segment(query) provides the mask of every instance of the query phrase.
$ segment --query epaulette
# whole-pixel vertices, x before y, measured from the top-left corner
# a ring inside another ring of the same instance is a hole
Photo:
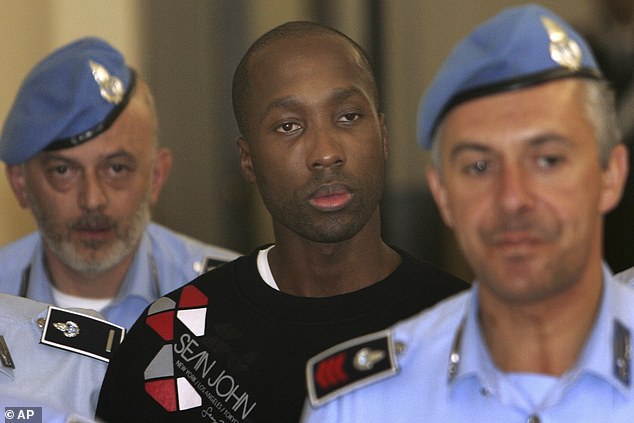
[[[108,362],[113,352],[123,341],[125,334],[125,328],[107,321],[103,319],[75,311],[52,306],[49,306],[46,318],[38,320],[38,324],[43,330],[40,343],[81,354]]]
[[[344,394],[382,379],[388,378],[398,372],[398,367],[395,356],[396,349],[392,339],[392,331],[385,330],[356,338],[334,346],[308,360],[306,370],[308,396],[312,406],[317,407]]]

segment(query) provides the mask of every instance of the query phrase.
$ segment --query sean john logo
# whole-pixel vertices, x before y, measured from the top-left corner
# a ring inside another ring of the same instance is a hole
[[[217,362],[216,360],[210,358],[209,352],[200,348],[199,343],[188,334],[182,334],[179,340],[180,342],[174,345],[174,352],[179,355],[183,362],[190,363],[190,366],[184,365],[185,368],[192,369],[197,382],[195,386],[206,394],[215,397],[220,398],[225,405],[229,406],[232,411],[240,413],[243,419],[249,415],[256,405],[256,402],[250,403],[248,394],[240,390],[240,386],[235,380],[233,376],[227,373],[224,369],[214,372]]]
[[[206,317],[208,298],[195,286],[190,285],[183,288],[178,304],[169,298],[163,297],[155,302],[148,311],[146,322],[166,342],[144,371],[145,391],[166,410],[170,412],[189,410],[201,406],[204,398],[225,418],[238,422],[231,414],[236,413],[244,420],[253,410],[257,403],[249,401],[249,395],[241,390],[234,377],[219,367],[216,360],[201,345],[195,338],[204,336],[206,331]],[[175,340],[175,319],[189,329]]]

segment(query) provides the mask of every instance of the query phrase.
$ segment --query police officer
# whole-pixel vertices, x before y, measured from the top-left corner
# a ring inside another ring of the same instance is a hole
[[[34,422],[39,416],[39,421],[63,421],[72,417],[75,422],[93,418],[100,386],[111,353],[123,339],[123,328],[104,321],[102,316],[93,311],[65,310],[28,299],[0,293],[0,407],[5,413],[5,421],[20,420],[19,416],[32,416]]]
[[[150,222],[150,206],[156,202],[172,164],[171,152],[158,146],[156,114],[148,87],[125,62],[123,56],[105,41],[95,38],[83,38],[56,50],[34,67],[24,80],[6,120],[0,140],[0,159],[6,163],[8,180],[20,205],[31,210],[40,230],[0,249],[0,291],[66,307],[79,307],[99,310],[111,321],[129,327],[150,302],[190,280],[208,268],[236,257],[234,252],[193,240]]]
[[[419,113],[418,132],[421,145],[432,149],[433,165],[427,176],[434,198],[477,277],[472,289],[390,329],[341,344],[308,361],[310,403],[305,410],[304,422],[499,422],[631,422],[634,415],[634,391],[631,374],[631,345],[634,322],[634,293],[629,286],[616,282],[602,259],[602,219],[619,202],[627,170],[627,157],[617,129],[612,96],[584,40],[556,15],[540,6],[529,5],[508,9],[482,25],[455,48],[424,96]]]

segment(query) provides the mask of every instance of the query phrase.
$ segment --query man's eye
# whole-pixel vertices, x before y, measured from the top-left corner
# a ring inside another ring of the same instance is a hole
[[[550,156],[542,156],[537,158],[537,165],[541,168],[551,168],[556,166],[563,162],[563,157],[552,155]]]
[[[111,170],[115,173],[119,173],[125,170],[126,167],[124,165],[120,164],[114,164],[112,165],[111,166]]]
[[[341,122],[346,122],[344,123],[352,122],[358,120],[361,116],[361,114],[357,113],[347,113],[343,115],[339,118],[340,123]]]
[[[103,175],[108,178],[121,178],[125,177],[130,173],[131,169],[128,165],[119,163],[112,163],[103,168]]]
[[[475,174],[480,174],[485,172],[488,168],[489,167],[489,163],[487,161],[483,160],[477,160],[469,165],[467,168],[467,173],[477,175]]]
[[[275,131],[282,133],[289,133],[294,132],[302,128],[299,124],[292,122],[285,122],[277,127]]]
[[[48,169],[48,173],[52,176],[57,177],[70,177],[73,173],[73,168],[67,165],[57,165],[53,166]]]

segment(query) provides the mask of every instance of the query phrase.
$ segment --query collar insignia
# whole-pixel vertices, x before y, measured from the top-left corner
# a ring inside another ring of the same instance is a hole
[[[619,321],[615,320],[614,325],[613,356],[613,369],[615,377],[625,385],[629,387],[631,382],[631,365],[632,355],[631,334],[628,328]]]
[[[53,306],[49,306],[46,318],[37,320],[37,324],[43,329],[40,343],[87,356],[107,362],[114,351],[121,343],[125,335],[125,328],[119,326],[97,317],[72,310],[68,310]]]
[[[64,334],[64,336],[71,338],[77,336],[80,332],[80,328],[75,322],[71,321],[67,321],[66,323],[56,322],[58,323],[53,323],[53,326]]]
[[[8,346],[3,336],[0,335],[0,361],[2,366],[10,368],[15,370],[15,365],[10,353]]]

